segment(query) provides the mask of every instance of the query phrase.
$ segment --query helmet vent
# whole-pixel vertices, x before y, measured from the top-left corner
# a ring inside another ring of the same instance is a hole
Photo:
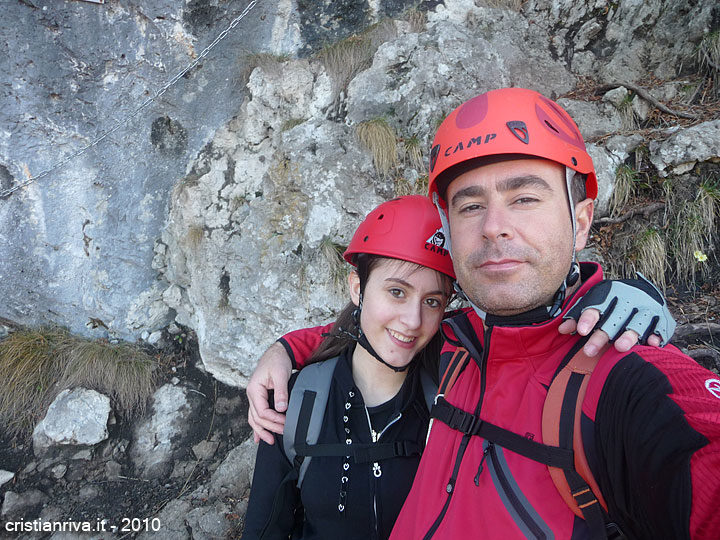
[[[365,242],[367,242],[369,238],[369,236],[365,236],[363,240]]]
[[[577,166],[578,162],[576,158],[572,156],[571,161],[574,166]]]
[[[557,133],[559,133],[559,130],[547,120],[545,120],[545,124],[551,129]]]
[[[384,214],[380,214],[377,219],[380,220],[382,220],[384,218]]]

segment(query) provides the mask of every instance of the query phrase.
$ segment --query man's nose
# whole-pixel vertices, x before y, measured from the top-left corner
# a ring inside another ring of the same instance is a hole
[[[482,233],[483,237],[491,241],[500,238],[508,238],[512,236],[512,228],[510,212],[501,204],[489,204],[486,209],[482,225]]]

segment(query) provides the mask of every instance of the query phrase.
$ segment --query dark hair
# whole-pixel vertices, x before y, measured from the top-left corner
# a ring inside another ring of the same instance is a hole
[[[306,361],[305,365],[336,357],[355,342],[349,335],[358,335],[358,323],[353,313],[358,307],[350,301],[340,312],[330,331],[320,345]],[[442,345],[442,341],[439,330],[423,349],[419,352],[413,360],[427,366],[431,374],[435,374],[437,370],[437,365]],[[383,260],[388,258],[375,255],[363,254],[358,254],[355,259],[357,272],[359,278],[361,295],[364,291],[370,274]],[[405,261],[401,261],[419,268],[424,267]],[[440,274],[449,282],[450,278]]]
[[[575,205],[587,198],[586,183],[587,175],[576,172],[573,177],[571,183],[571,199],[574,205]]]

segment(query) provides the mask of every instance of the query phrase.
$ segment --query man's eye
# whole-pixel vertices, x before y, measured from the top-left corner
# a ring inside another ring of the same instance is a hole
[[[461,213],[465,213],[477,211],[481,209],[482,209],[482,205],[481,205],[477,203],[473,203],[462,207],[460,210]]]
[[[392,296],[397,298],[401,298],[404,296],[404,292],[402,289],[396,288],[392,288],[388,290]]]
[[[531,204],[538,201],[539,200],[533,197],[523,197],[518,199],[517,200],[516,198],[515,203],[523,205],[524,204]]]

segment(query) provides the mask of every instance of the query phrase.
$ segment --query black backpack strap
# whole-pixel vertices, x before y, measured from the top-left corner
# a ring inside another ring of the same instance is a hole
[[[438,386],[435,382],[430,374],[427,370],[420,366],[420,382],[428,412],[430,411],[434,402],[436,396],[438,392]]]
[[[395,457],[420,455],[422,450],[421,445],[413,441],[393,441],[395,442],[357,443],[348,444],[342,443],[331,443],[308,445],[297,445],[298,455],[310,457],[323,456],[352,457],[356,463],[364,463],[375,462]]]
[[[453,429],[467,435],[474,435],[479,436],[495,444],[546,465],[561,468],[572,468],[573,455],[571,450],[544,445],[483,420],[471,413],[463,410],[451,404],[443,397],[439,397],[431,412],[431,416],[441,421]]]
[[[317,440],[323,424],[333,374],[338,361],[337,357],[312,364],[301,370],[297,377],[290,395],[283,435],[283,448],[288,459],[298,470],[298,477],[297,486],[301,487],[310,459],[304,459],[307,454],[298,453],[298,445],[302,448],[309,444],[314,444]]]

